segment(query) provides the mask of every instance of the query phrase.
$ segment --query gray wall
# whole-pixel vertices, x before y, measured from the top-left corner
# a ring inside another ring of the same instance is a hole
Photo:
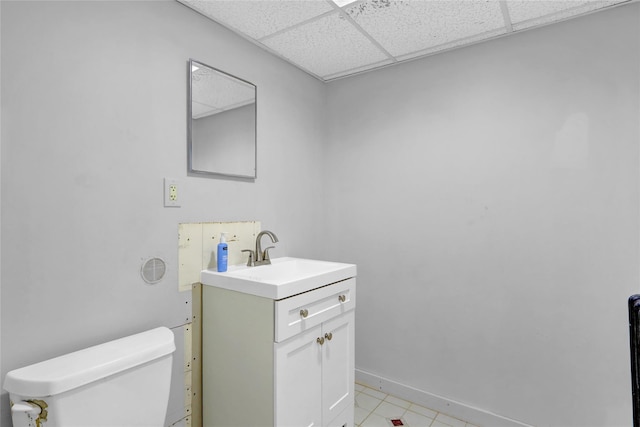
[[[252,104],[192,120],[192,151],[193,161],[192,166],[194,170],[224,173],[235,175],[254,176],[256,168],[256,154],[255,150],[256,134],[255,120],[256,114],[256,104]]]
[[[263,228],[274,230],[281,240],[272,256],[295,255],[320,257],[312,242],[321,240],[320,230],[310,225],[321,221],[324,127],[324,85],[176,2],[1,2],[2,74],[1,206],[2,288],[2,378],[11,369],[159,325],[179,326],[189,311],[190,296],[178,292],[177,270],[178,226],[179,222],[261,220]],[[194,58],[257,84],[260,174],[255,182],[186,177],[187,59]],[[156,286],[145,285],[139,273],[143,259],[155,256],[168,260],[168,276]],[[163,177],[178,178],[182,208],[163,208]],[[2,426],[9,426],[8,397],[2,394]],[[174,393],[181,397],[182,384],[174,384]]]
[[[2,374],[20,366],[157,325],[179,326],[188,310],[189,297],[177,292],[177,224],[181,222],[259,220],[281,238],[274,255],[297,255],[359,263],[356,364],[359,369],[535,425],[613,426],[630,424],[626,297],[638,291],[638,224],[639,4],[634,5],[324,85],[175,2],[1,2],[1,194]],[[255,183],[185,176],[187,59],[193,57],[258,85],[258,178]],[[157,286],[144,285],[138,274],[143,259],[162,255],[169,263],[168,277]],[[180,179],[182,208],[162,207],[163,177]],[[2,427],[9,426],[6,395],[2,396]]]
[[[626,299],[638,291],[639,183],[640,5],[635,4],[333,83],[328,88],[330,174],[326,176],[328,235],[336,258],[358,263],[359,289],[356,322],[356,366],[363,371],[536,426],[626,426],[631,424],[630,385]]]

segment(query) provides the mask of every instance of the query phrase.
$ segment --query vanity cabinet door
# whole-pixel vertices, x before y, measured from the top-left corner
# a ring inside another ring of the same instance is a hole
[[[275,425],[279,427],[320,427],[322,418],[322,393],[322,345],[317,341],[322,335],[322,329],[320,325],[286,341],[275,344]]]
[[[322,394],[323,418],[325,426],[329,424],[354,403],[354,311],[351,311],[323,323],[322,328],[322,334],[325,339],[324,345],[322,345]]]

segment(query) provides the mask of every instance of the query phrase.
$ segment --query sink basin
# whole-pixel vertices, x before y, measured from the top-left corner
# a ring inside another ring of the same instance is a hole
[[[240,266],[230,266],[227,272],[219,272],[211,270],[202,270],[201,275],[201,282],[205,285],[213,286],[277,300],[285,298],[323,286],[356,276],[356,265],[315,260],[287,257],[271,259],[272,264],[254,267]]]

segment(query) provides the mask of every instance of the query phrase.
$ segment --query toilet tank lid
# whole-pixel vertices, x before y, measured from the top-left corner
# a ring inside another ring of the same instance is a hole
[[[8,392],[27,397],[44,397],[58,394],[84,385],[118,373],[175,352],[175,345],[173,332],[164,326],[154,329],[91,347],[11,371],[7,374],[3,386]]]

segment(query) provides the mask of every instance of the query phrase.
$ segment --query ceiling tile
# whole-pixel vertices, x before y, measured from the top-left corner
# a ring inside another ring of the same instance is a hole
[[[345,6],[343,0],[285,0],[177,0],[250,39],[260,46],[324,81],[357,73],[394,63],[429,55],[522,30],[560,21],[615,5],[638,0],[359,0]]]
[[[181,2],[215,20],[253,38],[259,39],[281,30],[298,24],[335,9],[326,0],[241,0],[180,0]]]
[[[398,61],[403,61],[430,55],[452,49],[469,45],[506,34],[506,30],[503,28],[461,39],[439,45],[420,51],[413,52],[406,55],[399,56],[397,57]]]
[[[338,6],[341,7],[343,7],[350,4],[358,0],[330,0]]]
[[[343,70],[339,72],[332,74],[322,76],[325,81],[333,80],[338,78],[355,74],[371,70],[395,63],[394,59],[388,59],[383,61],[375,63],[368,64],[364,66]]]
[[[344,17],[337,12],[323,18],[282,33],[263,41],[266,46],[293,62],[317,76],[328,76],[346,70],[386,60],[387,56],[374,45]]]
[[[571,0],[567,1],[553,0],[548,0],[536,1],[527,0],[523,1],[508,1],[507,6],[514,30],[520,30],[563,20],[568,18],[627,1],[628,0],[606,1],[581,1]]]
[[[480,1],[432,1],[398,0],[368,0],[344,9],[356,22],[394,56],[407,54],[486,32],[506,28],[499,0]]]
[[[192,72],[192,105],[194,118],[195,117],[238,107],[254,102],[255,98],[255,88],[250,85],[204,66],[200,66],[199,68]]]
[[[211,115],[216,114],[223,111],[214,107],[193,101],[192,104],[192,117],[196,119],[199,118]]]

